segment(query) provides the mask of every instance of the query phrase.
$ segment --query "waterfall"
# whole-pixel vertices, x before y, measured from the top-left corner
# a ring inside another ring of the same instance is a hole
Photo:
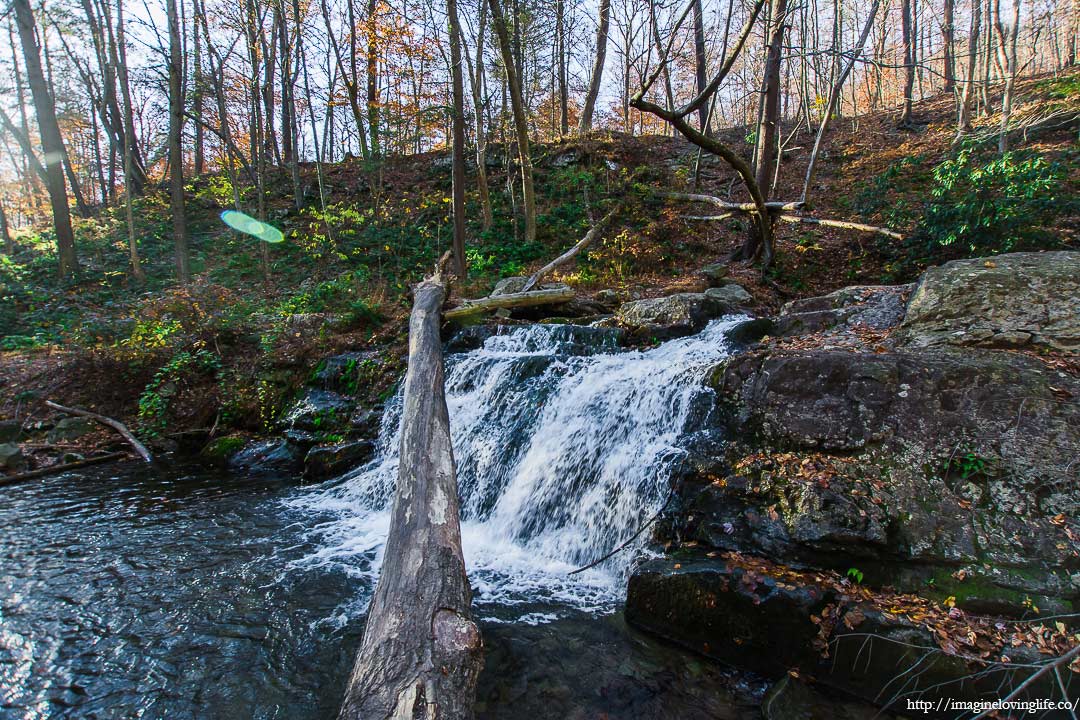
[[[628,539],[661,508],[669,494],[671,472],[713,407],[712,392],[703,382],[706,371],[731,352],[726,332],[746,317],[716,319],[699,333],[644,350],[620,350],[613,330],[565,325],[534,325],[502,329],[476,350],[446,355],[446,391],[461,500],[463,547],[477,604],[534,608],[547,603],[593,610],[607,610],[620,602],[633,552],[629,549],[583,573],[568,577],[569,571],[596,560]],[[313,530],[314,551],[304,560],[309,566],[337,565],[352,574],[376,578],[398,464],[400,395],[386,405],[376,457],[329,488],[321,487],[292,501],[293,507],[326,519]]]

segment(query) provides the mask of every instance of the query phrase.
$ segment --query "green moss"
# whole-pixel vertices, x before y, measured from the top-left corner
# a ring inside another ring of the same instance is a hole
[[[226,459],[242,449],[246,442],[244,438],[236,436],[226,436],[213,440],[205,446],[201,453],[205,457],[225,460]]]

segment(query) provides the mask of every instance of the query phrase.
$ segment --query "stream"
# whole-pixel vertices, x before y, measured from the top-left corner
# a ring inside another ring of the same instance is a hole
[[[4,488],[0,516],[0,718],[334,718],[362,631],[364,613],[377,576],[395,473],[399,400],[389,401],[375,459],[338,480],[300,487],[293,476],[246,476],[194,465],[115,465]],[[619,350],[611,331],[569,326],[526,326],[489,337],[477,349],[447,355],[447,396],[461,491],[464,551],[487,652],[476,705],[478,718],[757,718],[763,683],[692,657],[626,627],[619,612],[632,559],[644,551],[647,532],[592,569],[570,576],[568,571],[596,561],[629,539],[665,505],[674,468],[704,432],[713,403],[703,373],[730,352],[725,334],[741,317],[712,322],[703,332],[642,351]]]

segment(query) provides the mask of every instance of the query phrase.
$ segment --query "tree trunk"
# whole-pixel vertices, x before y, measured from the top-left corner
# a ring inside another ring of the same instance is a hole
[[[369,0],[367,10],[367,95],[368,127],[370,135],[370,146],[372,158],[377,160],[381,157],[378,87],[378,45],[376,12],[378,5],[376,0]]]
[[[177,11],[177,0],[167,0],[167,12],[169,35],[168,81],[169,85],[169,115],[168,148],[170,171],[170,211],[172,216],[176,267],[179,281],[183,284],[189,283],[191,279],[184,192],[182,137],[184,114],[184,99],[182,86],[183,74],[183,60],[180,39],[179,17]]]
[[[453,250],[457,275],[463,280],[467,274],[467,264],[465,254],[465,129],[463,71],[461,33],[456,0],[447,0],[452,83],[452,205],[453,227]]]
[[[559,119],[560,134],[565,137],[569,132],[568,104],[569,100],[567,73],[565,18],[566,5],[565,0],[556,0],[556,56],[558,83],[559,111]]]
[[[25,65],[45,156],[47,187],[51,205],[57,245],[59,273],[62,279],[72,278],[77,273],[77,259],[64,174],[63,161],[65,150],[56,115],[54,100],[48,89],[48,85],[42,67],[36,36],[36,23],[28,0],[12,0],[24,57]]]
[[[477,34],[476,57],[475,66],[470,60],[467,51],[465,57],[469,74],[475,121],[476,144],[477,182],[482,211],[482,226],[484,230],[489,230],[493,223],[493,217],[487,173],[486,149],[487,145],[487,127],[485,122],[484,91],[485,83],[483,46],[486,32],[487,12],[487,2],[480,2]]]
[[[754,165],[756,183],[767,202],[772,169],[776,160],[780,113],[780,84],[781,56],[786,25],[787,0],[774,0],[770,17],[770,38],[766,53],[763,87],[763,109],[757,133],[757,150]],[[763,238],[757,226],[751,225],[744,245],[739,254],[743,259],[754,260],[761,258],[764,265],[768,266],[774,253],[768,238]],[[772,223],[771,218],[765,218],[765,222]]]
[[[1002,96],[1001,118],[999,129],[999,152],[1003,154],[1008,150],[1008,125],[1011,115],[1013,94],[1017,70],[1017,42],[1021,0],[1013,0],[1014,15],[1011,27],[1005,27],[1001,19],[1000,6],[1000,0],[993,0],[993,20],[998,39],[998,55],[1005,77],[1005,83]]]
[[[527,114],[522,95],[522,90],[515,63],[507,25],[498,0],[489,0],[493,23],[500,46],[511,103],[517,138],[519,160],[521,168],[525,222],[524,243],[532,243],[536,236],[536,212]],[[603,4],[609,0],[600,0]]]
[[[205,143],[203,123],[204,95],[204,81],[202,69],[202,59],[200,34],[196,23],[193,34],[193,72],[192,111],[195,119],[194,138],[194,172],[197,177],[205,173]]]
[[[957,133],[957,140],[971,128],[971,104],[974,91],[978,53],[982,23],[981,14],[981,0],[977,0],[973,3],[971,27],[968,45],[966,76],[958,108]]]
[[[874,0],[857,44],[831,90],[815,140],[808,164],[800,201],[806,203],[815,172],[817,159],[819,155],[824,135],[832,116],[834,109],[838,103],[843,85],[850,74],[857,60],[861,55],[867,41],[878,11],[880,0]]]
[[[3,242],[5,254],[11,257],[15,254],[16,246],[8,224],[7,218],[3,202],[0,202],[0,238]]]
[[[597,30],[595,58],[589,85],[585,101],[579,121],[579,135],[584,135],[591,130],[595,104],[599,93],[605,61],[610,18],[610,6],[611,0],[599,0],[599,22]]]
[[[693,22],[695,49],[695,61],[696,91],[697,95],[705,91],[707,80],[706,53],[702,0],[693,0]],[[699,128],[703,134],[709,134],[707,113],[708,109],[704,103],[698,108]]]
[[[389,531],[379,580],[367,617],[364,636],[352,671],[340,715],[341,720],[462,720],[472,717],[476,683],[483,661],[481,636],[470,615],[471,594],[461,549],[458,494],[444,386],[444,370],[439,332],[440,310],[447,290],[439,273],[416,286],[410,322],[409,363],[405,382],[400,447],[401,457]]]
[[[902,32],[904,55],[904,68],[905,72],[903,106],[902,113],[898,125],[903,128],[910,127],[912,120],[912,109],[915,74],[915,68],[912,6],[913,0],[902,0]]]
[[[954,43],[955,27],[954,20],[955,0],[944,0],[943,23],[942,27],[944,60],[944,92],[955,93],[955,62]]]
[[[123,120],[124,128],[122,149],[125,198],[125,216],[128,232],[128,246],[132,275],[136,283],[143,283],[146,278],[139,255],[134,221],[133,200],[135,190],[134,149],[133,151],[134,131],[132,101],[127,74],[126,49],[126,38],[124,28],[122,0],[117,1],[117,25],[115,46],[118,46],[118,54],[114,50],[118,66],[119,80],[124,105]]]

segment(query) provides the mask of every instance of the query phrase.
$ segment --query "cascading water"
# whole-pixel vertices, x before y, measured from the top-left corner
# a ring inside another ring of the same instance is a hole
[[[568,576],[569,571],[598,559],[629,538],[666,502],[673,465],[687,453],[688,440],[710,411],[712,391],[703,384],[705,371],[731,352],[725,333],[745,317],[731,317],[714,321],[697,335],[673,340],[645,351],[619,351],[614,331],[565,325],[534,325],[506,330],[485,340],[480,349],[447,355],[446,393],[460,490],[464,552],[478,606],[529,606],[549,603],[603,611],[619,603],[633,552],[625,551],[580,575]],[[314,531],[317,549],[302,561],[305,566],[339,564],[352,574],[377,576],[380,550],[389,525],[389,505],[397,472],[400,398],[393,399],[384,416],[377,457],[328,489],[318,489],[289,502],[307,514],[330,514]],[[544,619],[544,613],[527,613],[514,619]]]

